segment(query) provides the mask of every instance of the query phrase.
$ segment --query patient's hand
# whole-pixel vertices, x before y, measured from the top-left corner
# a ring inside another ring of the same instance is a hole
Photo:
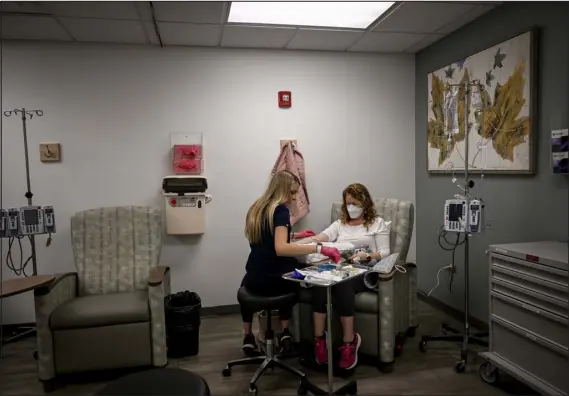
[[[350,257],[349,262],[365,261],[367,259],[368,255],[368,253],[363,252],[359,252]]]

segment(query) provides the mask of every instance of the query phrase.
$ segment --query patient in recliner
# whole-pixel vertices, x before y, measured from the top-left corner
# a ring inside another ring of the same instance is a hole
[[[391,222],[387,222],[377,215],[372,198],[367,188],[363,184],[356,183],[348,186],[342,193],[343,201],[339,220],[333,223],[325,230],[316,236],[297,241],[300,244],[323,244],[334,243],[328,247],[336,247],[342,252],[342,247],[351,245],[357,252],[348,257],[349,261],[361,261],[380,260],[390,255],[390,230]],[[339,367],[343,369],[351,369],[357,365],[358,359],[357,353],[361,343],[361,336],[354,331],[355,295],[367,290],[362,277],[357,277],[351,280],[345,281],[332,287],[333,306],[339,313],[342,325],[344,343],[340,348],[340,358]],[[313,295],[312,299],[314,322],[315,350],[315,357],[318,364],[327,364],[327,349],[325,333],[326,313],[326,288],[313,288]],[[357,250],[359,245],[366,245],[369,249]],[[317,260],[312,254],[308,261]]]

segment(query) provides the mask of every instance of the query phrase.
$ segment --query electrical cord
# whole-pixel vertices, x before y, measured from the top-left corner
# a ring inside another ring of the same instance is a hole
[[[34,256],[30,255],[24,262],[24,254],[23,250],[22,241],[26,236],[18,236],[14,237],[8,237],[8,252],[6,256],[6,264],[9,269],[14,272],[15,276],[19,276],[23,275],[27,277],[31,275],[26,274],[25,270],[28,265],[32,260]],[[18,266],[15,265],[14,260],[12,256],[12,249],[13,245],[16,240],[18,241],[18,245],[20,256],[20,262]],[[52,239],[51,233],[48,233],[48,238],[45,246],[48,247],[51,245]],[[31,235],[27,235],[28,240],[31,247],[32,239]]]
[[[18,276],[24,275],[26,277],[30,276],[24,271],[32,259],[31,254],[24,262],[24,255],[22,241],[25,237],[23,236],[19,236],[17,237],[10,237],[8,243],[8,252],[6,256],[6,264],[8,268],[12,271]],[[12,250],[14,243],[17,239],[20,256],[20,260],[19,265],[15,266],[14,259],[12,255]],[[26,236],[31,245],[31,236]]]
[[[451,252],[451,264],[440,268],[437,272],[436,278],[437,282],[435,286],[426,294],[428,298],[440,285],[440,275],[442,271],[447,270],[451,270],[449,282],[449,291],[452,292],[452,286],[454,278],[454,274],[456,269],[455,258],[456,249],[466,241],[466,234],[456,233],[456,240],[454,243],[449,241],[447,238],[447,233],[449,233],[445,230],[443,225],[439,230],[438,237],[438,244],[443,250]],[[461,235],[465,235],[464,236],[461,241]]]
[[[447,237],[447,231],[441,226],[439,233],[438,241],[439,245],[443,250],[451,252],[451,267],[450,265],[451,272],[449,282],[449,291],[452,292],[452,286],[454,278],[454,274],[456,270],[455,258],[456,250],[459,246],[465,243],[466,239],[466,234],[462,233],[456,233],[456,239],[454,243],[448,241]],[[460,240],[461,235],[465,236]],[[447,246],[443,246],[443,241]]]

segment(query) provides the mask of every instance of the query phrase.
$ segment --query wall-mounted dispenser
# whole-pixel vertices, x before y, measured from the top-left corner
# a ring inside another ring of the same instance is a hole
[[[552,170],[554,174],[569,174],[569,129],[563,129],[561,130],[553,130],[552,133],[551,148]]]
[[[211,201],[211,196],[206,194],[207,188],[207,180],[204,176],[182,175],[167,176],[163,180],[163,193],[165,206],[166,228],[167,235],[199,235],[205,233],[205,216],[206,204]]]

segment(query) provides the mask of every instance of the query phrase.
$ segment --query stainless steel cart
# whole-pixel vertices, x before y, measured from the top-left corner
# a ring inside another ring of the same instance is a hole
[[[326,340],[328,347],[328,395],[357,395],[357,381],[350,381],[338,389],[334,391],[334,384],[332,348],[332,327],[331,323],[332,313],[332,303],[331,288],[336,284],[355,278],[353,277],[363,276],[371,268],[367,267],[354,265],[352,266],[363,272],[353,275],[349,275],[337,281],[328,281],[317,279],[311,279],[308,277],[304,279],[298,279],[293,277],[293,273],[288,273],[282,276],[284,279],[300,283],[307,287],[325,287],[327,290],[327,325]],[[302,269],[303,272],[318,271],[319,265]],[[299,389],[298,394],[304,394],[303,390]]]

